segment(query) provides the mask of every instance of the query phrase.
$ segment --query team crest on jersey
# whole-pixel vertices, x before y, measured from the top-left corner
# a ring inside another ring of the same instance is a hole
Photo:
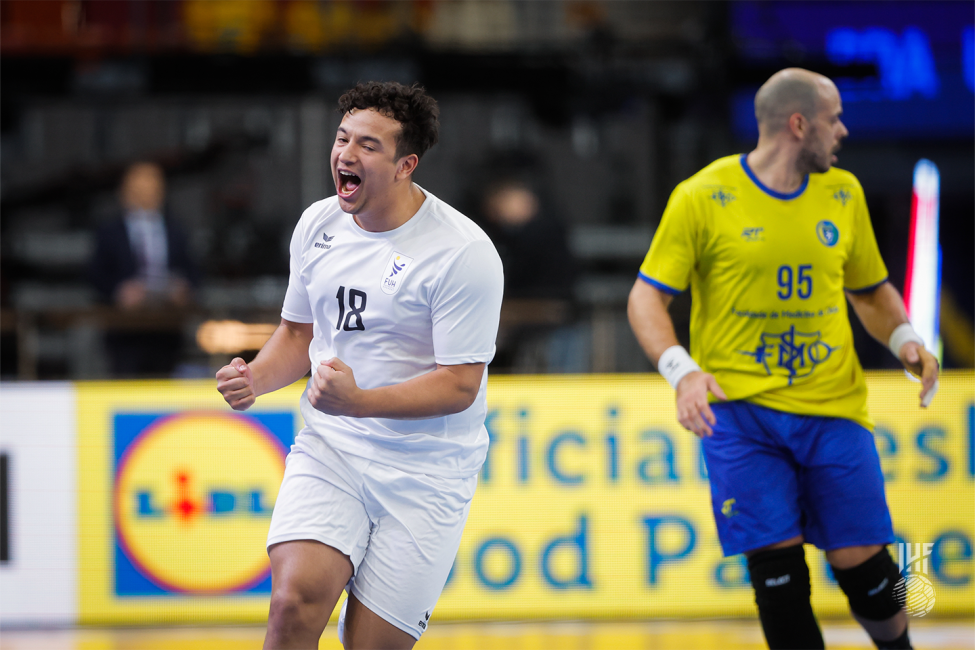
[[[391,255],[383,273],[381,280],[381,290],[385,293],[391,295],[396,293],[414,262],[414,259],[394,251]]]
[[[839,239],[839,230],[831,221],[823,220],[817,223],[816,230],[817,236],[821,243],[828,247],[835,246]]]

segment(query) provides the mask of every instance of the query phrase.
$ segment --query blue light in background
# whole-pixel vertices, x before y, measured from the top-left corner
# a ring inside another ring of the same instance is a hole
[[[853,140],[954,139],[975,136],[975,3],[944,1],[814,1],[738,0],[731,3],[731,26],[741,64],[746,68],[756,66],[768,74],[775,69],[796,65],[816,70],[827,66],[843,98],[844,119]],[[743,141],[753,142],[758,135],[752,106],[757,86],[739,86],[731,97],[732,124],[735,135]]]
[[[962,60],[963,74],[966,85],[970,91],[975,92],[975,27],[971,27],[964,28],[963,35]]]
[[[832,63],[842,66],[854,64],[875,64],[879,72],[882,97],[872,96],[868,93],[861,97],[853,97],[844,91],[844,96],[847,101],[878,99],[902,100],[911,97],[915,92],[926,98],[938,97],[940,84],[928,36],[920,29],[910,25],[899,37],[893,30],[882,27],[874,27],[862,30],[840,27],[826,33],[825,54]]]

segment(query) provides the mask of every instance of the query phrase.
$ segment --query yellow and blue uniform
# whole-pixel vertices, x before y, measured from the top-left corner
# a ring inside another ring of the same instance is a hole
[[[691,330],[691,356],[718,381],[731,400],[741,399],[790,413],[848,418],[872,428],[866,409],[866,387],[862,369],[855,354],[844,291],[872,290],[887,279],[887,271],[879,253],[860,184],[851,173],[837,169],[813,175],[793,194],[783,195],[763,187],[744,162],[744,157],[728,156],[713,163],[675,188],[639,274],[643,279],[665,292],[678,293],[690,286],[692,295]]]
[[[890,536],[885,532],[867,534],[869,542],[856,540],[857,522],[841,523],[844,534],[829,534],[829,513],[841,504],[806,507],[810,487],[787,476],[812,476],[829,482],[828,474],[818,474],[811,468],[831,460],[803,452],[808,431],[815,429],[847,440],[822,446],[837,453],[843,444],[856,446],[855,459],[866,464],[852,472],[872,485],[848,484],[845,489],[866,489],[872,496],[865,505],[878,501],[886,514],[881,474],[869,430],[873,425],[867,412],[865,379],[854,348],[844,292],[872,291],[888,279],[877,245],[861,186],[853,174],[840,169],[809,175],[795,192],[786,195],[765,187],[749,168],[744,154],[720,158],[675,188],[638,277],[666,293],[676,294],[690,287],[692,298],[690,332],[692,357],[715,378],[729,398],[729,404],[714,404],[718,424],[704,446],[711,476],[715,514],[726,555],[747,550],[800,534],[823,548],[880,542]],[[756,461],[779,466],[767,474],[771,484],[753,479],[750,497],[744,485],[757,470]],[[823,510],[822,534],[799,525]],[[877,530],[890,530],[888,514]],[[782,458],[769,462],[768,453]],[[776,446],[788,451],[768,452]]]

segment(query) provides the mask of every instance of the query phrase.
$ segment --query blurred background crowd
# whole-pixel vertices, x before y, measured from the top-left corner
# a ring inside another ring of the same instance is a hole
[[[757,136],[751,104],[756,88],[776,70],[793,64],[832,76],[842,92],[849,137],[838,164],[860,177],[893,284],[903,288],[915,161],[924,156],[941,169],[942,337],[947,367],[972,367],[975,259],[975,6],[970,2],[758,2],[431,0],[0,0],[0,374],[5,379],[86,379],[120,377],[209,377],[233,355],[252,356],[277,324],[288,277],[288,241],[305,206],[334,193],[328,164],[339,94],[362,79],[422,83],[441,105],[441,142],[422,159],[415,181],[478,221],[494,241],[505,263],[506,292],[495,372],[643,372],[651,369],[628,329],[625,302],[670,192],[680,182],[717,157],[752,149]],[[854,325],[861,358],[867,368],[896,367],[894,358]],[[671,309],[685,346],[691,298],[683,294]]]

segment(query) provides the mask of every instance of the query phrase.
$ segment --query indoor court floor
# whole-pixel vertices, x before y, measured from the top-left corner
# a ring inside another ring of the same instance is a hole
[[[415,647],[419,650],[759,650],[765,648],[758,623],[751,621],[698,620],[694,621],[614,622],[447,623],[433,626]],[[264,631],[262,627],[174,627],[170,628],[83,628],[52,630],[0,630],[0,650],[254,650],[261,647]],[[975,620],[912,620],[912,639],[917,650],[975,650]],[[824,623],[824,636],[829,650],[866,649],[874,647],[862,630],[852,622],[828,622]],[[320,650],[341,650],[334,628],[329,625],[319,646]]]

